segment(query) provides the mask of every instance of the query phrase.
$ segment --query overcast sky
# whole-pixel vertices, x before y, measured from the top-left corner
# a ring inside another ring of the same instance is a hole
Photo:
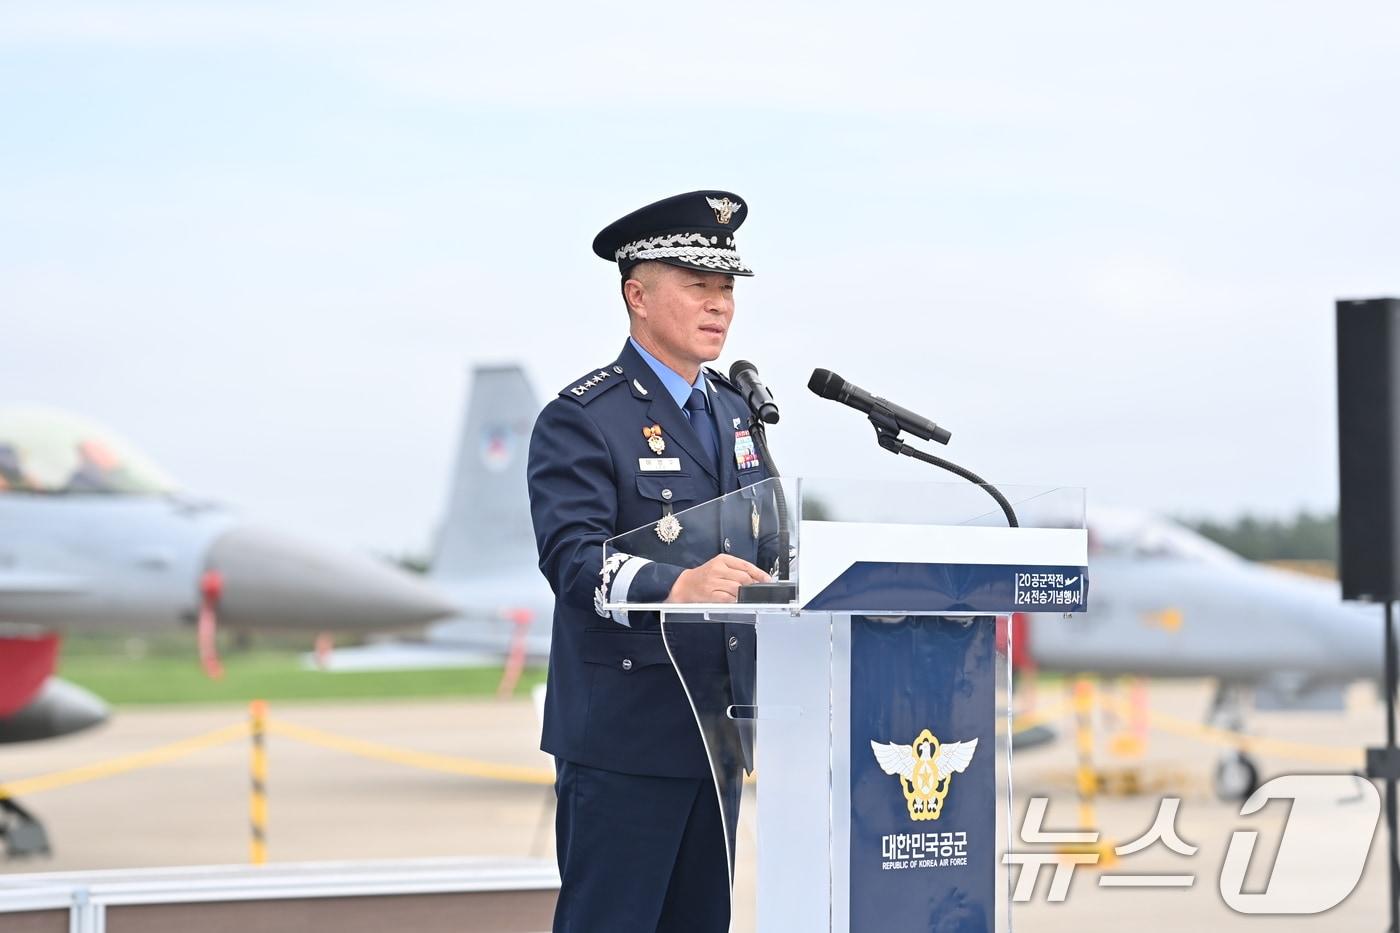
[[[741,356],[757,362],[784,408],[771,442],[786,472],[915,479],[925,467],[880,451],[861,416],[806,392],[809,370],[820,365],[937,420],[955,435],[948,454],[996,481],[1087,485],[1091,501],[1211,516],[1335,507],[1334,298],[1400,293],[1400,8],[1393,3],[1042,3],[368,4],[336,3],[3,3],[0,12],[0,403],[41,402],[86,413],[132,439],[191,491],[225,500],[256,516],[384,552],[424,551],[440,510],[471,365],[520,360],[544,399],[617,354],[626,333],[614,268],[590,254],[592,234],[619,215],[657,198],[703,186],[736,190],[752,210],[737,242],[758,276],[738,282],[736,322],[721,365]]]

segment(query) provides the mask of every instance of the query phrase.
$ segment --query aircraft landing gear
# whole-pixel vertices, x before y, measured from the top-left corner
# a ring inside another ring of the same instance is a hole
[[[1245,800],[1259,786],[1258,769],[1251,757],[1240,751],[1231,751],[1223,754],[1217,761],[1213,782],[1215,793],[1220,800],[1235,802]]]
[[[15,800],[8,798],[0,798],[0,842],[3,842],[6,856],[12,858],[31,856],[48,856],[51,852],[47,834],[41,822]]]
[[[1259,773],[1257,765],[1251,757],[1243,751],[1233,749],[1222,753],[1217,762],[1213,782],[1215,793],[1222,800],[1234,802],[1246,799],[1259,786]],[[1208,724],[1218,728],[1238,733],[1244,730],[1243,701],[1240,687],[1222,683],[1217,688],[1207,719]]]

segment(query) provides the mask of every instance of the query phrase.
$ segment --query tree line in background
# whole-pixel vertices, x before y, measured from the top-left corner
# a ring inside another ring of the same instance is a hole
[[[1248,559],[1258,561],[1328,561],[1335,565],[1338,556],[1339,540],[1337,517],[1335,513],[1317,514],[1304,510],[1290,518],[1278,519],[1260,518],[1247,514],[1228,522],[1209,520],[1186,520],[1182,522],[1201,534]]]

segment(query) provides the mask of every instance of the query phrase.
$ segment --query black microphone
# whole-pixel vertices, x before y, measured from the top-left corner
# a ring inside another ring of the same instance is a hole
[[[906,431],[922,439],[947,444],[951,438],[951,434],[928,419],[866,391],[825,369],[814,369],[808,384],[809,389],[819,396],[837,401],[873,417],[882,417],[891,421],[898,430]]]
[[[740,391],[752,412],[764,423],[773,424],[779,422],[779,412],[771,393],[759,378],[756,366],[747,360],[737,360],[732,365],[729,374],[730,379]]]

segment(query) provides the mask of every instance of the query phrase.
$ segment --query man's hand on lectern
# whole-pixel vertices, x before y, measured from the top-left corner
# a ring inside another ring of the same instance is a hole
[[[732,603],[737,601],[739,587],[744,584],[769,582],[770,577],[756,566],[742,559],[727,555],[718,555],[699,567],[683,571],[677,579],[665,601],[672,603]]]

